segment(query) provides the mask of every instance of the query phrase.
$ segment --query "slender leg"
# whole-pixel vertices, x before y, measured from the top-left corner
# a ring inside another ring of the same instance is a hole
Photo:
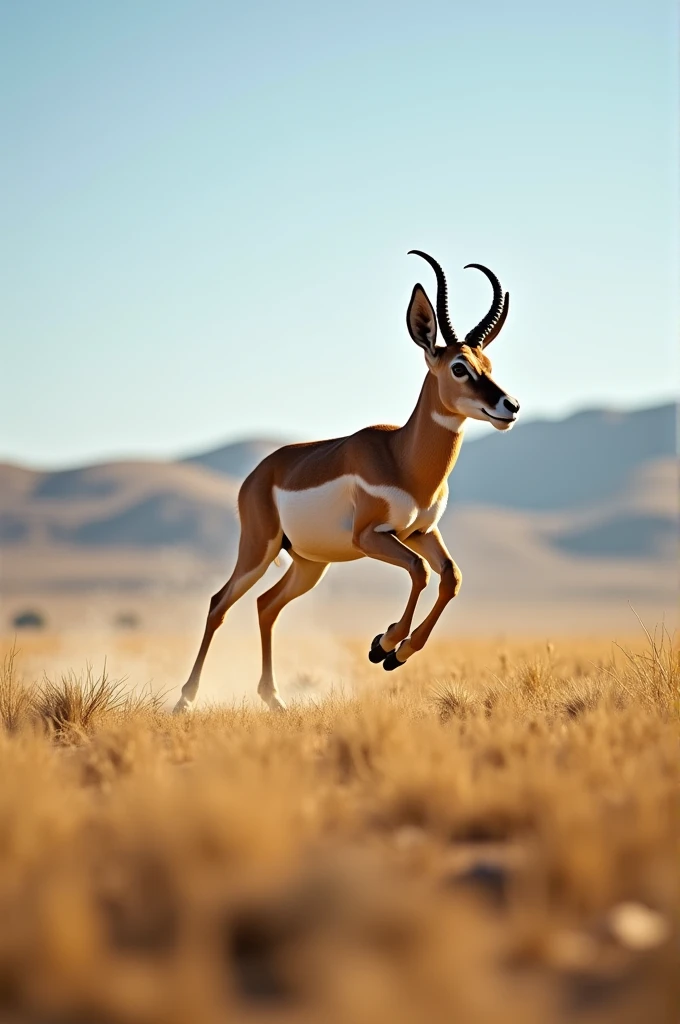
[[[462,581],[462,574],[447,550],[437,528],[426,534],[415,534],[406,541],[407,545],[424,557],[440,576],[440,582],[438,596],[433,608],[423,621],[400,646],[395,655],[397,664],[402,664],[414,653],[422,649],[448,603],[458,594]]]
[[[354,539],[355,545],[366,555],[404,568],[409,574],[412,582],[410,595],[405,609],[399,621],[391,625],[383,635],[375,638],[369,653],[369,659],[374,662],[384,661],[384,668],[397,667],[391,664],[396,656],[395,649],[398,643],[408,637],[419,596],[426,587],[429,577],[429,570],[424,560],[413,550],[405,545],[393,533],[376,533],[373,523],[363,529]]]
[[[214,634],[223,621],[229,608],[238,600],[262,577],[280,549],[281,534],[272,541],[242,533],[236,567],[230,578],[225,585],[211,600],[204,633],[199,650],[188,680],[182,688],[181,695],[174,709],[175,713],[190,711],[197,694],[203,665]]]
[[[285,705],[278,692],[273,672],[272,657],[272,634],[274,625],[282,609],[291,601],[314,588],[328,569],[329,563],[314,562],[303,558],[293,551],[289,551],[294,561],[286,573],[274,586],[259,597],[257,603],[262,646],[262,673],[257,692],[272,710],[285,710]]]

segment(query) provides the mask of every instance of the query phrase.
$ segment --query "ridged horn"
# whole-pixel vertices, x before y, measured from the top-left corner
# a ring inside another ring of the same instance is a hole
[[[460,345],[459,340],[449,318],[447,283],[443,269],[435,259],[423,251],[417,250],[412,250],[407,254],[416,254],[428,262],[434,271],[437,279],[437,289],[436,310],[439,326],[443,340],[447,346]]]
[[[500,332],[506,320],[509,310],[509,293],[505,292],[503,308],[500,317],[496,323],[485,337],[482,343],[483,348],[486,348]]]
[[[466,265],[465,269],[472,268],[480,270],[491,282],[493,289],[493,297],[490,309],[486,315],[465,337],[465,343],[471,347],[486,347],[499,332],[505,321],[509,307],[509,296],[507,292],[504,296],[500,282],[493,272],[481,264],[474,263]]]

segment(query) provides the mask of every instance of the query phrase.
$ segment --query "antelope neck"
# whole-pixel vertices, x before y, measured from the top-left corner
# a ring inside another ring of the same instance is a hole
[[[463,439],[462,427],[464,420],[462,416],[460,428],[455,432],[432,417],[434,413],[451,420],[451,414],[443,405],[439,397],[437,382],[434,376],[428,373],[421,390],[419,398],[414,410],[406,424],[396,432],[394,438],[398,463],[404,478],[406,489],[415,494],[435,496],[454,467]]]

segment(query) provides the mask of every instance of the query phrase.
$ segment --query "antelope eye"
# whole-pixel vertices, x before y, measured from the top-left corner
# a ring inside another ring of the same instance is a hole
[[[468,371],[464,364],[460,363],[455,363],[452,367],[452,374],[457,378],[461,379],[466,376],[468,376]]]

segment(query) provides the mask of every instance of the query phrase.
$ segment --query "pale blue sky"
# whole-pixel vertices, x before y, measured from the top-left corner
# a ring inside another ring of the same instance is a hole
[[[0,7],[1,195],[3,395],[0,405],[0,457],[48,466],[123,455],[174,455],[252,433],[307,438],[344,434],[371,422],[404,422],[424,376],[422,357],[405,332],[404,311],[416,279],[435,297],[431,271],[407,250],[416,247],[431,251],[449,270],[453,321],[464,333],[488,307],[488,283],[464,263],[487,262],[512,292],[512,311],[502,336],[490,350],[498,381],[521,400],[524,416],[557,415],[597,403],[639,407],[675,394],[678,372],[675,337],[677,305],[676,4],[662,0],[426,2],[217,2],[213,0],[2,0]]]

